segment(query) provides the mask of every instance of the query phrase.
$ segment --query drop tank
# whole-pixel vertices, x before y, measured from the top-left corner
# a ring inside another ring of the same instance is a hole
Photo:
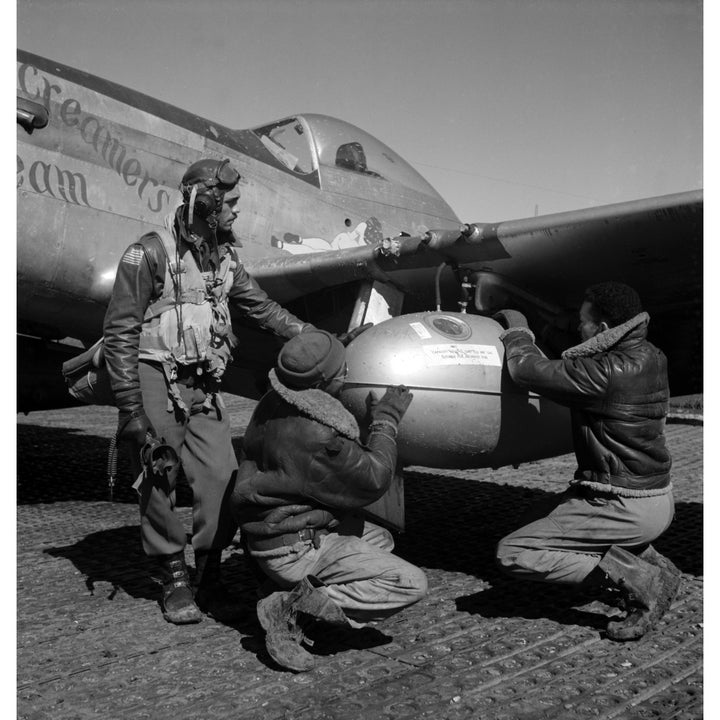
[[[368,394],[372,390],[381,396],[389,385],[407,385],[415,396],[399,427],[398,443],[399,455],[403,464],[442,468],[498,467],[570,452],[572,448],[569,413],[565,408],[517,387],[511,380],[504,363],[504,345],[498,338],[503,329],[496,321],[483,316],[446,312],[422,312],[392,318],[372,327],[357,337],[347,348],[348,377],[340,398],[364,428],[369,423]]]

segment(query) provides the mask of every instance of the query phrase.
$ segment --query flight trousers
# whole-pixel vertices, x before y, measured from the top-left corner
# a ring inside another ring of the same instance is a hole
[[[640,497],[624,497],[580,485],[572,485],[569,489],[533,507],[521,520],[526,524],[499,541],[495,557],[502,570],[517,577],[542,582],[578,585],[588,576],[611,546],[641,551],[662,534],[670,525],[674,516],[674,502],[671,490],[664,494]]]
[[[219,413],[217,408],[202,409],[207,395],[201,387],[188,387],[182,384],[176,385],[190,413],[187,419],[168,403],[168,387],[164,372],[159,364],[140,361],[139,372],[144,409],[158,436],[175,450],[193,495],[192,520],[192,545],[195,551],[219,550],[229,546],[237,529],[228,504],[236,471],[238,466],[231,440],[229,414],[222,408]],[[146,480],[138,485],[142,546],[148,556],[168,555],[183,551],[187,538],[186,528],[175,510],[176,494],[174,485],[164,487]],[[135,478],[142,472],[139,455],[132,453],[130,464]]]
[[[283,589],[290,589],[308,575],[312,575],[327,585],[320,590],[342,608],[352,627],[362,627],[369,622],[383,619],[422,599],[427,593],[427,578],[422,570],[393,554],[394,542],[391,533],[377,525],[357,517],[344,519],[331,533],[320,536],[316,547],[311,540],[300,541],[294,545],[273,551],[254,552],[250,547],[250,553],[265,575]]]

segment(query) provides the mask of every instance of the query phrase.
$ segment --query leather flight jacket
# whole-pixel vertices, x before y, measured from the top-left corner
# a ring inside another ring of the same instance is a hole
[[[366,444],[333,426],[332,419],[326,424],[312,417],[284,399],[273,389],[264,396],[256,408],[243,440],[243,454],[238,471],[231,503],[235,517],[244,535],[255,539],[289,534],[293,537],[308,528],[316,531],[335,527],[343,517],[379,499],[388,488],[396,469],[397,449],[393,434],[370,431]],[[268,547],[287,544],[287,537],[278,543],[264,543]]]
[[[119,264],[112,295],[104,320],[104,354],[116,403],[121,410],[132,411],[142,409],[142,403],[138,367],[140,356],[140,338],[148,309],[163,296],[168,258],[159,234],[151,232],[143,236],[126,250]],[[287,339],[297,335],[308,325],[280,306],[266,294],[248,274],[237,256],[234,246],[230,242],[212,246],[212,256],[218,264],[220,258],[229,256],[231,261],[231,279],[226,282],[227,303],[254,324]],[[177,243],[179,261],[196,252],[182,221],[182,205],[169,223]]]
[[[598,346],[602,351],[589,353],[566,351],[561,359],[547,359],[534,343],[531,334],[521,329],[511,328],[501,335],[506,349],[506,361],[511,378],[519,386],[533,391],[571,409],[574,448],[578,464],[575,481],[604,484],[642,493],[668,487],[670,481],[671,457],[665,443],[664,430],[669,398],[666,356],[647,340],[647,316],[643,314],[623,326],[606,331],[613,342],[606,342],[603,349],[601,334]]]

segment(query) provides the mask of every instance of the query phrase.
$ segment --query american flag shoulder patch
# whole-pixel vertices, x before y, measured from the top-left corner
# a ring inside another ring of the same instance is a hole
[[[140,264],[144,256],[144,250],[140,247],[136,246],[132,246],[127,250],[122,258],[121,262],[127,264],[137,266]]]

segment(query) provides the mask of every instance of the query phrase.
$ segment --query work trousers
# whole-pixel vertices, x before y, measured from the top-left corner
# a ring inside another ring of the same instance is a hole
[[[169,408],[167,383],[161,365],[140,361],[139,370],[144,409],[158,436],[176,451],[193,495],[192,520],[192,544],[195,551],[202,551],[225,548],[231,542],[237,527],[229,511],[228,502],[232,490],[231,481],[238,466],[231,440],[229,417],[224,408],[220,414],[214,406],[208,411],[201,409],[207,394],[199,387],[187,387],[178,383],[178,389],[191,414],[187,420],[176,408]],[[139,485],[141,535],[144,551],[149,556],[167,555],[182,551],[186,544],[186,529],[175,511],[176,494],[174,485],[164,486],[145,480]],[[131,460],[134,477],[142,472],[139,455],[133,452]]]
[[[352,626],[360,627],[369,622],[383,619],[422,599],[427,594],[427,580],[423,571],[392,553],[394,542],[392,536],[387,530],[359,518],[344,520],[337,530],[320,537],[316,548],[312,541],[300,541],[290,548],[284,548],[285,555],[267,557],[269,553],[251,553],[264,573],[279,586],[286,589],[291,588],[308,575],[313,575],[327,585],[320,590],[343,609]]]
[[[500,541],[497,547],[497,561],[503,570],[515,576],[536,581],[574,585],[580,584],[597,565],[610,546],[615,545],[631,550],[642,550],[668,528],[674,516],[674,503],[672,493],[640,498],[619,496],[574,484],[566,491],[535,507],[522,519],[526,524]]]

